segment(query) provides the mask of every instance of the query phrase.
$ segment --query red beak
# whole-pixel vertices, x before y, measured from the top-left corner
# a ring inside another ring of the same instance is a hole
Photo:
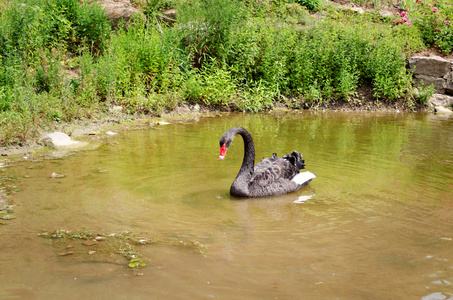
[[[225,156],[227,151],[226,144],[225,144],[221,147],[220,148],[220,153],[219,160],[223,160]]]

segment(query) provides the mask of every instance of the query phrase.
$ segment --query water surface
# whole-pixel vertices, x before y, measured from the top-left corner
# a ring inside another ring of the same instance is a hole
[[[145,123],[112,128],[117,133],[96,150],[80,151],[60,159],[42,160],[31,157],[2,170],[1,175],[15,178],[15,184],[21,191],[12,196],[15,219],[0,227],[0,299],[328,299],[451,299],[453,293],[453,119],[425,114],[381,113],[377,114],[293,112],[295,113],[236,114],[186,121],[171,120],[171,124],[151,127]],[[219,161],[219,139],[223,132],[234,126],[246,127],[254,137],[257,160],[276,152],[280,156],[297,149],[305,156],[308,170],[318,175],[309,186],[289,195],[243,200],[230,198],[229,187],[242,163],[243,147],[239,135],[233,142],[224,161]],[[148,265],[137,271],[129,270],[126,259],[114,253],[104,252],[88,255],[88,247],[75,245],[81,241],[65,242],[38,237],[39,232],[60,229],[76,231],[87,230],[104,234],[129,231],[159,241],[136,247]],[[74,255],[61,256],[69,242],[74,244]],[[183,244],[199,243],[203,249],[178,245],[178,240]],[[65,177],[51,178],[53,171]]]

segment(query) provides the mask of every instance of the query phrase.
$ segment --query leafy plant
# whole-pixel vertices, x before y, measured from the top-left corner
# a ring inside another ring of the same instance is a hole
[[[298,3],[286,3],[280,6],[279,6],[276,12],[276,17],[288,23],[293,24],[297,24],[304,25],[308,23],[309,15],[309,13],[307,9],[303,6]]]
[[[425,42],[429,45],[437,47],[444,54],[448,54],[452,52],[453,48],[453,24],[451,24],[451,19],[453,16],[453,7],[449,0],[415,0],[415,2],[410,1],[405,2],[406,14],[412,16],[413,22],[419,29]]]
[[[265,109],[271,108],[274,102],[277,97],[277,92],[263,83],[263,81],[255,82],[251,84],[250,83],[249,87],[243,89],[235,103],[236,108],[242,111],[247,111],[256,112],[261,111]]]
[[[22,2],[16,1],[12,1],[6,11],[1,15],[0,22],[0,55],[8,55],[12,52],[18,52],[22,55],[33,56],[36,50],[46,47],[54,47],[61,46],[70,50],[75,53],[89,49],[93,53],[101,53],[104,49],[107,41],[110,35],[110,25],[99,3],[88,4],[87,2],[80,3],[78,0],[57,0],[53,1],[39,0],[25,0]]]
[[[232,102],[236,93],[237,86],[236,86],[235,81],[230,72],[224,68],[218,68],[214,60],[210,65],[206,65],[198,72],[193,72],[187,80],[186,93],[186,97],[190,100],[195,102],[197,101],[201,101],[208,105],[225,106]]]
[[[171,22],[172,24],[176,20],[168,16],[160,11],[161,9],[166,7],[166,5],[160,0],[146,0],[143,11],[146,17],[147,21],[148,22],[149,22],[158,28],[160,32],[162,32],[164,27],[169,26],[167,25]]]
[[[57,122],[67,122],[95,116],[105,111],[112,105],[122,105],[128,113],[147,113],[158,115],[184,102],[202,103],[232,110],[260,111],[270,108],[277,100],[293,105],[300,99],[314,104],[356,100],[357,90],[362,87],[372,87],[374,99],[390,102],[411,97],[412,81],[405,68],[405,57],[424,48],[424,42],[439,48],[446,53],[451,50],[453,42],[450,20],[452,9],[447,0],[406,3],[404,16],[398,16],[398,26],[376,14],[357,14],[328,6],[320,7],[315,0],[305,5],[314,9],[323,9],[322,18],[316,18],[298,3],[283,1],[204,0],[177,2],[178,19],[171,28],[163,25],[160,11],[174,0],[134,0],[146,13],[130,20],[126,31],[123,25],[115,34],[110,35],[110,27],[99,4],[76,0],[11,0],[0,8],[0,145],[21,144],[36,136],[42,128],[53,128]],[[418,104],[426,102],[423,97],[419,101],[408,99]]]
[[[183,34],[183,43],[188,52],[194,67],[200,67],[211,58],[218,58],[222,56],[224,44],[227,42],[230,30],[235,27],[240,26],[245,17],[246,7],[241,0],[201,0],[194,2],[186,1],[182,1],[177,9],[179,13],[177,23]]]
[[[416,95],[416,99],[418,103],[423,104],[427,104],[432,95],[436,92],[436,90],[433,84],[429,85],[430,86],[423,87],[423,81],[421,81],[419,86],[418,87],[418,92]]]
[[[319,0],[296,0],[295,2],[305,7],[311,11],[316,11],[320,9],[321,5],[321,1]]]

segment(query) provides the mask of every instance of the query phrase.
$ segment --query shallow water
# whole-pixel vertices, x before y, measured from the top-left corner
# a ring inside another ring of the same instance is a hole
[[[21,191],[12,196],[15,219],[0,227],[0,299],[453,299],[453,119],[425,114],[393,114],[303,113],[237,114],[189,121],[172,120],[172,124],[150,127],[145,122],[111,129],[117,133],[96,150],[81,151],[59,159],[41,160],[32,157],[1,170],[0,175],[15,178],[14,183]],[[275,152],[280,156],[297,149],[303,154],[309,171],[318,175],[308,186],[292,194],[265,198],[241,200],[230,198],[229,187],[241,164],[243,152],[241,137],[235,139],[224,161],[219,161],[219,138],[224,131],[235,126],[243,126],[251,132],[254,138],[258,160]],[[113,251],[100,251],[88,256],[89,246],[79,246],[81,241],[61,241],[38,237],[38,232],[59,230],[77,231],[86,230],[104,234],[129,231],[135,234],[156,239],[156,243],[136,246],[148,266],[134,271],[127,267],[128,261]],[[74,247],[74,255],[60,256],[69,244]],[[65,176],[61,178],[51,178],[52,171]]]

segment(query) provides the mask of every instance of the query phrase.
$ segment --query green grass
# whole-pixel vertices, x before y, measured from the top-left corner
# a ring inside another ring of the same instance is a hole
[[[449,31],[442,29],[430,39],[423,26],[431,19],[413,11],[414,26],[394,25],[397,18],[383,18],[376,14],[357,14],[324,5],[311,9],[319,11],[316,15],[297,3],[271,1],[258,2],[215,0],[200,0],[196,2],[180,2],[140,1],[145,14],[134,18],[125,30],[123,24],[113,33],[101,7],[76,0],[12,0],[0,7],[0,145],[4,146],[24,143],[58,124],[93,117],[114,105],[122,105],[130,114],[143,113],[158,115],[183,103],[199,103],[230,110],[262,111],[271,107],[278,101],[294,107],[301,107],[307,103],[311,105],[327,105],[331,102],[357,102],[357,89],[364,87],[371,88],[374,99],[390,103],[402,100],[412,105],[424,104],[427,94],[416,98],[410,76],[405,69],[406,57],[431,45],[442,45],[442,51],[451,52]],[[158,9],[172,4],[180,13],[172,28],[160,21]],[[443,1],[439,9],[448,14],[451,5]]]

